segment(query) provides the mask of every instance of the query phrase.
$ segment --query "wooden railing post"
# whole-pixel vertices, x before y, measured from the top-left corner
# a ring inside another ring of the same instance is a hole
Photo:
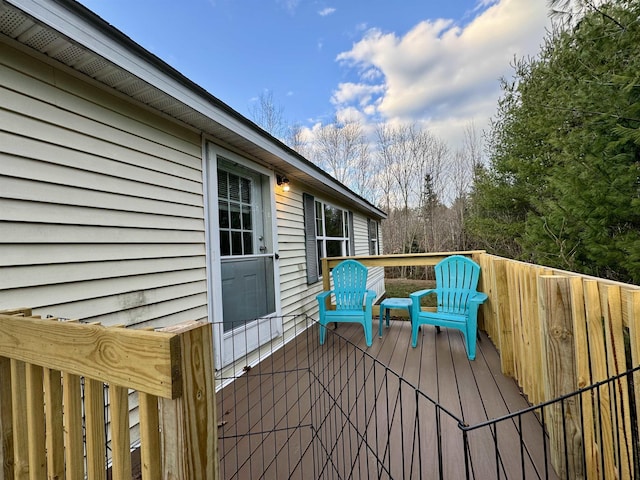
[[[582,277],[570,277],[571,287],[571,297],[573,324],[573,332],[575,348],[576,382],[577,388],[583,388],[591,385],[590,358],[586,310],[586,302]],[[597,455],[594,448],[598,441],[596,433],[594,418],[593,391],[587,391],[581,395],[581,405],[583,420],[583,439],[585,455],[586,478],[598,478],[597,472],[599,468]]]
[[[583,285],[585,304],[585,310],[589,342],[589,355],[591,371],[591,383],[604,381],[609,377],[607,361],[606,342],[603,321],[603,312],[598,281],[594,279],[585,279]],[[594,403],[594,408],[598,412],[597,418],[600,425],[596,424],[596,441],[591,445],[586,445],[588,453],[594,456],[599,463],[603,462],[604,469],[601,473],[601,478],[616,478],[616,456],[614,450],[612,413],[610,388],[607,383],[599,388]]]
[[[13,427],[13,440],[14,463],[13,467],[15,480],[29,479],[29,460],[28,456],[29,450],[27,418],[27,410],[25,401],[27,388],[26,385],[26,364],[20,360],[11,359],[11,383]]]
[[[495,312],[494,317],[496,320],[495,330],[498,336],[495,340],[498,344],[500,355],[502,372],[506,375],[513,377],[515,375],[514,360],[514,340],[513,321],[509,311],[510,305],[506,265],[507,261],[504,259],[496,259],[493,263],[493,289],[495,296],[495,300],[494,304]]]
[[[627,312],[629,324],[630,347],[633,366],[640,365],[640,291],[628,292],[627,307]],[[640,388],[635,387],[634,390],[635,398],[636,418],[640,420]],[[640,372],[634,373],[634,386],[640,386]]]
[[[0,479],[12,480],[14,477],[13,428],[12,411],[11,370],[11,362],[8,358],[0,357]]]
[[[547,361],[543,370],[544,378],[544,390],[547,401],[577,391],[570,279],[565,276],[554,276],[540,275],[538,279],[538,288],[539,308],[542,331],[542,342],[543,356]],[[546,408],[545,413],[549,415],[546,423],[549,435],[552,464],[560,478],[584,478],[584,470],[580,406],[578,397],[571,397],[561,404],[557,402]]]
[[[11,371],[11,360],[6,357],[0,357],[0,479],[10,480],[14,479],[14,466],[15,464],[14,455],[13,421],[12,404]],[[31,309],[27,308],[19,308],[21,309],[0,310],[0,314],[13,315],[31,315]]]
[[[608,285],[601,290],[601,297],[606,300],[606,307],[603,311],[604,326],[607,354],[607,362],[610,376],[622,374],[627,370],[626,359],[621,291],[620,287],[616,285]],[[613,396],[613,416],[617,430],[614,439],[614,448],[619,459],[618,472],[618,477],[622,479],[632,478],[633,472],[633,454],[632,425],[630,413],[632,401],[630,402],[627,379],[623,378],[611,384]]]
[[[330,284],[330,270],[329,263],[327,258],[322,258],[321,261],[321,271],[323,283],[323,289],[324,291],[328,291],[331,289]]]
[[[330,268],[328,259],[326,257],[321,259],[321,270],[323,287],[323,291],[330,291],[331,287]],[[324,299],[325,303],[325,308],[328,310],[332,309],[331,300],[330,295]]]
[[[182,394],[173,400],[160,398],[160,412],[161,446],[164,479],[184,478],[201,479],[219,479],[216,413],[215,383],[213,363],[213,349],[212,324],[205,322],[193,322],[163,329],[163,331],[178,334],[180,339],[182,383]]]

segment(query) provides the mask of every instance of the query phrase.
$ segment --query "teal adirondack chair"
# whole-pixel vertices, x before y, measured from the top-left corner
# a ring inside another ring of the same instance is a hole
[[[476,355],[477,315],[479,305],[486,301],[487,297],[485,293],[477,292],[477,287],[480,271],[480,266],[468,258],[458,255],[454,255],[444,259],[435,266],[436,282],[436,288],[419,291],[409,294],[412,301],[411,313],[412,331],[412,347],[416,347],[417,343],[418,331],[421,325],[434,325],[440,332],[440,327],[455,328],[463,332],[468,358],[473,361]],[[436,312],[421,311],[420,302],[422,297],[429,294],[437,294],[437,308]]]
[[[363,325],[367,346],[372,346],[372,306],[376,293],[372,290],[367,290],[366,285],[368,269],[363,265],[355,260],[346,260],[339,263],[332,271],[334,286],[333,290],[323,292],[316,296],[319,303],[320,345],[324,344],[327,324],[333,322],[355,322]],[[326,305],[326,299],[334,293],[335,303],[335,310],[328,309]]]

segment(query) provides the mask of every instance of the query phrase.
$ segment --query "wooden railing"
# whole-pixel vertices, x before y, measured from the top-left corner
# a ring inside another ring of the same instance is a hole
[[[483,306],[483,326],[499,350],[503,373],[514,378],[533,404],[544,402],[623,373],[640,364],[640,287],[505,259],[483,253],[478,259],[482,268],[481,289],[489,295],[489,302]],[[604,387],[597,398],[585,393],[580,400],[564,405],[564,411],[546,419],[550,438],[554,467],[562,479],[584,470],[584,478],[634,478],[633,432],[638,429],[637,420],[640,416],[640,376],[634,379],[635,395],[632,399],[627,379],[623,377],[615,383],[615,390]],[[561,443],[560,432],[582,443],[571,451],[552,447]]]
[[[197,322],[155,332],[34,318],[28,309],[0,312],[0,479],[46,478],[101,479],[107,477],[104,385],[108,390],[112,478],[131,479],[129,391],[136,390],[139,398],[140,447],[143,478],[217,478],[216,424],[211,325]],[[479,251],[457,252],[471,257],[482,266],[480,289],[490,296],[481,311],[481,326],[499,349],[503,374],[514,377],[533,405],[545,402],[622,373],[640,364],[640,287],[509,260]],[[640,378],[634,378],[634,390],[623,376],[613,387],[600,388],[596,397],[585,393],[578,402],[564,404],[561,412],[545,414],[553,464],[560,477],[609,478],[632,479],[638,467],[634,462],[634,434],[640,414]],[[356,257],[367,266],[433,265],[451,253]],[[330,268],[343,259],[323,259],[323,280],[328,290]],[[569,434],[577,447],[565,441]]]
[[[107,471],[107,436],[109,436],[111,478],[131,480],[132,476],[129,397],[132,389],[138,392],[141,472],[144,479],[177,478],[217,478],[217,446],[211,325],[203,322],[184,324],[161,331],[132,330],[33,317],[29,308],[0,312],[0,479],[105,479]],[[105,420],[105,405],[108,405],[109,419]]]
[[[374,255],[368,256],[346,257],[326,257],[321,260],[322,268],[323,291],[328,291],[331,289],[330,284],[330,272],[332,268],[342,261],[348,259],[355,259],[368,267],[376,267],[429,266],[434,266],[443,259],[454,254],[461,255],[473,258],[477,261],[478,256],[484,253],[483,249],[473,251],[445,252],[414,254]],[[374,304],[373,309],[373,315],[379,315],[379,306]],[[393,313],[404,316],[409,316],[400,311]],[[328,303],[326,308],[331,308]]]
[[[485,330],[499,351],[502,371],[506,375],[514,378],[533,405],[549,401],[623,373],[640,364],[640,287],[516,261],[487,254],[483,251],[354,257],[369,267],[404,266],[431,266],[453,253],[472,257],[482,267],[479,290],[488,294],[489,300],[481,307],[480,328]],[[548,431],[553,465],[560,478],[611,478],[632,479],[638,468],[634,463],[633,432],[638,432],[640,415],[640,374],[633,381],[635,388],[631,390],[625,376],[615,382],[616,388],[601,387],[596,399],[591,393],[584,393],[580,401],[564,402],[560,411],[546,415],[545,424]],[[323,259],[323,275],[324,289],[329,290],[329,269],[347,257]]]

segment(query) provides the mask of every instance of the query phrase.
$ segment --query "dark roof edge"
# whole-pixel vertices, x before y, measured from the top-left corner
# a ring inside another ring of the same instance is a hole
[[[279,147],[286,153],[310,168],[329,183],[338,185],[362,202],[367,205],[382,218],[386,218],[387,214],[369,201],[353,191],[280,140],[269,133],[252,121],[213,95],[163,60],[137,43],[132,39],[91,10],[75,0],[51,0],[76,15],[107,36],[124,45],[129,50],[174,80],[211,103],[222,111],[245,125],[263,138]]]

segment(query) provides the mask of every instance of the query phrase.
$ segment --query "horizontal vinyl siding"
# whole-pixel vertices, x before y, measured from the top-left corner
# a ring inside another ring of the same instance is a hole
[[[306,256],[304,236],[304,220],[302,200],[302,191],[297,185],[293,185],[289,192],[277,195],[278,248],[280,257],[279,265],[282,312],[284,316],[303,313],[317,319],[318,309],[316,295],[322,291],[322,281],[312,285],[307,285],[306,278]],[[369,246],[367,219],[358,212],[354,212],[354,238],[356,255],[369,255]],[[374,268],[369,271],[369,287],[375,290],[378,297],[384,292],[384,268]],[[318,200],[328,200],[318,196]],[[340,205],[335,205],[341,208],[346,208]]]
[[[369,255],[369,243],[368,226],[367,219],[361,216],[357,213],[354,213],[354,235],[355,251],[355,255]]]
[[[354,227],[355,247],[356,255],[369,256],[369,235],[367,218],[359,215],[360,214],[354,214]],[[377,267],[373,268],[369,268],[367,281],[368,287],[376,292],[376,300],[382,296],[385,292],[384,279],[384,267]]]
[[[306,314],[317,317],[317,302],[314,297],[321,291],[322,282],[307,286],[303,204],[301,191],[292,187],[290,191],[276,196],[277,210],[278,246],[280,258],[279,264],[282,315]]]
[[[201,140],[198,134],[81,80],[74,76],[0,42],[0,252],[0,266],[4,274],[0,279],[0,309],[23,306],[32,307],[37,314],[98,321],[106,325],[158,326],[207,318],[205,243],[201,149]]]

